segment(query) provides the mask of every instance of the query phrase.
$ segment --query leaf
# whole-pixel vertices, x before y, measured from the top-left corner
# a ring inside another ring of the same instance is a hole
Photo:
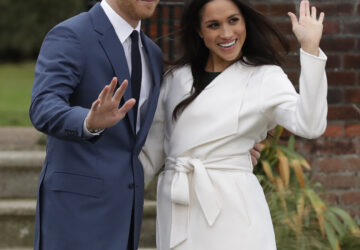
[[[311,168],[309,164],[305,159],[305,158],[301,156],[301,155],[290,149],[281,145],[277,145],[273,148],[279,149],[284,153],[290,158],[292,159],[296,159],[300,161],[301,165],[305,167],[306,169],[310,170]]]
[[[322,235],[326,234],[325,233],[324,228],[324,221],[325,223],[324,216],[324,212],[326,209],[326,205],[314,191],[313,189],[308,188],[304,190],[306,191],[305,192],[308,198],[309,198],[313,208],[315,211],[317,215],[319,225]]]
[[[336,207],[330,207],[329,210],[334,213],[338,215],[344,222],[353,234],[359,237],[360,237],[360,230],[357,224],[351,217],[347,212],[340,208]]]
[[[324,224],[326,235],[330,244],[331,248],[334,250],[340,250],[340,246],[339,241],[333,228],[329,223],[325,221],[325,224]]]
[[[278,192],[283,192],[284,190],[284,184],[281,178],[277,177],[275,177],[275,182],[277,189]],[[283,196],[280,197],[283,199]]]
[[[274,137],[278,140],[283,132],[283,127],[281,126],[277,126],[276,129],[275,136]]]
[[[275,184],[275,179],[270,165],[268,161],[261,161],[264,171],[266,175],[269,179],[271,182]]]
[[[301,165],[305,167],[306,169],[310,170],[311,168],[311,167],[307,161],[306,162],[305,158],[301,157],[300,161]]]
[[[295,149],[295,140],[293,135],[291,135],[288,142],[288,147],[289,149],[294,151]]]
[[[279,161],[279,162],[278,166],[280,175],[285,187],[288,187],[289,183],[290,175],[290,171],[288,158],[279,150],[277,150]]]
[[[298,233],[300,234],[302,231],[302,223],[304,215],[305,209],[305,199],[303,194],[300,194],[297,201],[297,223]]]
[[[304,188],[306,185],[303,172],[301,166],[300,162],[297,160],[291,160],[290,164],[293,168],[299,184],[301,188]]]
[[[327,221],[333,226],[340,236],[341,237],[342,237],[346,234],[346,230],[344,225],[343,224],[331,210],[327,210],[325,214],[326,218]]]

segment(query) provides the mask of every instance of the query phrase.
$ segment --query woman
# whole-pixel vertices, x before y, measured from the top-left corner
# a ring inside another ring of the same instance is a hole
[[[253,172],[249,151],[255,143],[263,140],[269,130],[279,124],[295,134],[307,138],[319,137],[324,131],[326,126],[327,106],[327,82],[325,72],[326,55],[318,48],[322,33],[323,12],[318,19],[314,6],[310,12],[309,1],[301,1],[299,21],[293,13],[289,13],[295,35],[301,44],[300,57],[301,64],[300,87],[300,95],[296,93],[294,87],[280,67],[281,56],[271,42],[275,39],[286,48],[286,44],[281,36],[264,17],[242,0],[191,0],[186,2],[181,26],[182,36],[183,55],[176,68],[166,75],[163,84],[156,115],[145,146],[140,158],[144,166],[145,175],[152,176],[165,162],[165,167],[159,176],[158,185],[157,228],[157,247],[161,250],[173,249],[180,250],[271,250],[276,249],[275,237],[269,210],[261,187]]]

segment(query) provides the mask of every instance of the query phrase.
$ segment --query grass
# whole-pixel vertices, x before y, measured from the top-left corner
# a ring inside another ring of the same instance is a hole
[[[29,118],[28,111],[30,103],[31,97],[31,91],[33,83],[35,62],[23,62],[25,63],[9,64],[0,64],[0,126],[32,126]]]

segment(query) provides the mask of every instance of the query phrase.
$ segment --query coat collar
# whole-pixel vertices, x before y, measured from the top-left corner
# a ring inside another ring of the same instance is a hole
[[[169,155],[177,156],[195,147],[227,137],[237,133],[239,125],[238,117],[243,103],[244,96],[251,75],[253,71],[253,67],[244,65],[239,61],[229,67],[212,81],[194,101],[188,106],[187,106],[174,125],[169,144],[172,145]],[[176,82],[171,84],[184,85],[189,83],[181,82],[185,77],[177,78]],[[172,98],[172,95],[179,95],[179,93],[171,93],[166,98]],[[191,74],[191,70],[188,66],[186,74]],[[184,94],[188,94],[190,90],[187,86]]]

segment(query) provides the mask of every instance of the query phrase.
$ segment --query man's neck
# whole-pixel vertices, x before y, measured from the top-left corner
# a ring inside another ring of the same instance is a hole
[[[138,25],[140,21],[133,18],[127,13],[121,10],[120,6],[116,2],[115,0],[104,0],[102,1],[106,1],[115,12],[120,16],[130,25],[135,29]]]

